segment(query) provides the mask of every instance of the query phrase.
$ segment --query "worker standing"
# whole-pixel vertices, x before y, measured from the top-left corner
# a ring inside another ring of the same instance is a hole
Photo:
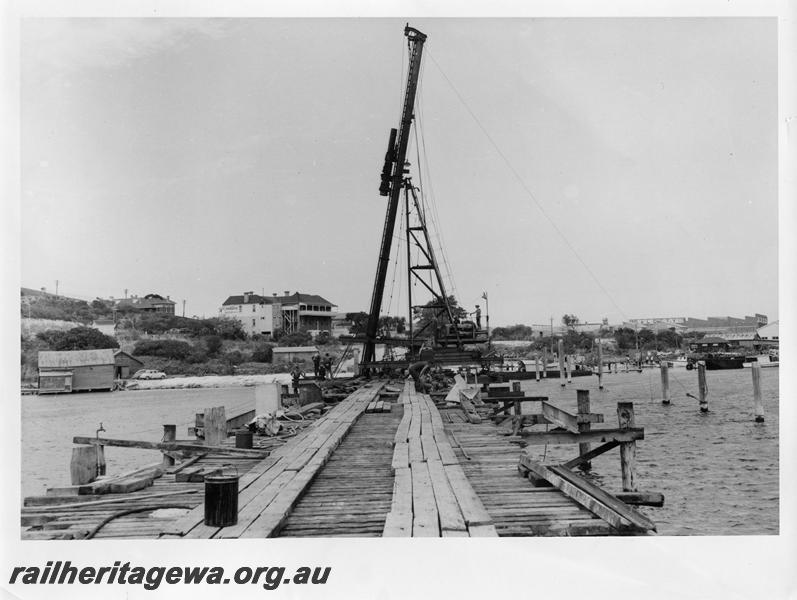
[[[298,395],[299,383],[299,379],[304,376],[304,374],[298,365],[294,365],[293,369],[291,371],[291,375],[294,395]]]
[[[326,353],[323,361],[323,365],[326,371],[329,375],[331,380],[332,376],[332,371],[333,361],[329,353]]]
[[[317,352],[313,355],[312,359],[314,371],[314,375],[315,379],[318,379],[319,373],[319,368],[321,360],[320,354]]]
[[[481,310],[479,305],[475,305],[475,310],[471,314],[475,315],[476,325],[477,329],[481,330]]]

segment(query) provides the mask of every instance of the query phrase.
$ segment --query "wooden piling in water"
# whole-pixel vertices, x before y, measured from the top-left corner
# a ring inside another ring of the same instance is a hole
[[[698,364],[698,377],[699,399],[699,408],[701,412],[708,412],[708,401],[707,397],[708,391],[705,372],[706,368],[704,362],[700,361]]]
[[[621,470],[623,491],[637,491],[635,478],[636,464],[636,441],[620,443],[620,448]],[[634,408],[632,402],[619,402],[617,405],[618,423],[620,429],[629,429],[635,426]]]
[[[600,337],[597,341],[598,341],[597,353],[598,357],[598,377],[599,389],[601,390],[603,389],[603,385],[602,381],[603,377],[603,372],[602,349],[602,345]]]
[[[172,424],[163,424],[163,442],[172,442],[176,441],[176,425]],[[163,455],[163,465],[167,467],[175,465],[175,458],[164,450]]]
[[[666,362],[662,362],[660,366],[661,371],[662,393],[662,403],[666,405],[670,405],[670,392],[669,387],[668,366]]]
[[[225,409],[222,405],[221,407],[206,408],[204,414],[204,428],[205,444],[209,446],[216,446],[221,445],[223,441],[227,439],[227,427]]]
[[[590,414],[590,399],[588,390],[577,390],[577,416],[584,418]],[[579,455],[583,455],[590,452],[591,447],[590,443],[579,443]],[[590,431],[591,427],[590,422],[578,422],[578,429],[579,433]],[[591,461],[586,461],[578,467],[585,472],[591,470]]]
[[[754,361],[751,366],[753,386],[753,393],[755,417],[755,422],[764,422],[765,418],[760,383],[760,379],[761,365],[756,361]]]
[[[560,339],[558,342],[558,356],[559,368],[560,386],[565,387],[566,383],[565,372],[565,368],[564,345],[563,340]]]

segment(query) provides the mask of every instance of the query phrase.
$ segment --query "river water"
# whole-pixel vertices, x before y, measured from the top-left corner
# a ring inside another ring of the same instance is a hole
[[[579,377],[562,389],[558,380],[524,381],[522,387],[532,395],[546,395],[561,408],[576,411],[576,389],[590,389],[591,411],[605,414],[605,423],[596,427],[616,427],[616,402],[634,401],[636,425],[645,428],[645,439],[637,443],[637,483],[641,491],[657,491],[665,494],[665,507],[641,509],[657,523],[659,535],[686,535],[777,534],[779,525],[778,450],[778,368],[762,370],[762,389],[766,413],[765,423],[754,423],[751,370],[708,371],[709,413],[699,413],[697,400],[686,396],[687,391],[697,396],[697,371],[670,370],[671,405],[662,405],[658,370],[605,375],[604,390],[598,390],[597,377]],[[229,416],[254,408],[254,388],[240,388],[133,391],[22,397],[22,496],[41,494],[48,487],[69,485],[69,467],[73,435],[93,436],[101,421],[105,430],[101,436],[160,442],[163,424],[176,423],[178,439],[186,439],[186,429],[194,423],[194,414],[212,406],[225,406]],[[105,452],[109,475],[159,460],[160,452],[108,447]],[[620,490],[619,450],[615,449],[593,460],[592,476],[610,491]],[[576,451],[571,447],[529,447],[549,458],[571,459]]]

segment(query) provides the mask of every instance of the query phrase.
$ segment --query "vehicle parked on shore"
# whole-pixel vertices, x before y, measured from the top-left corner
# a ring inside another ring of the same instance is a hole
[[[155,370],[149,370],[145,369],[144,370],[140,370],[130,377],[132,379],[145,380],[164,379],[168,376],[164,372]]]

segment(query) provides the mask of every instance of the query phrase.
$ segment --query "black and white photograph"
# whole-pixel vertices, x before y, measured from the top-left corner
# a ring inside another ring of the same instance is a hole
[[[7,187],[9,263],[4,276],[4,376],[10,421],[4,511],[4,590],[12,597],[148,597],[154,593],[213,597],[221,593],[385,597],[504,594],[534,590],[572,597],[566,577],[578,576],[581,594],[637,593],[647,597],[789,597],[794,594],[794,450],[789,361],[793,361],[793,207],[783,184],[793,185],[793,75],[782,77],[793,63],[793,10],[764,2],[771,12],[719,10],[714,13],[435,13],[429,10],[319,14],[84,10],[16,10],[4,57],[12,117],[5,162],[19,179]]]

